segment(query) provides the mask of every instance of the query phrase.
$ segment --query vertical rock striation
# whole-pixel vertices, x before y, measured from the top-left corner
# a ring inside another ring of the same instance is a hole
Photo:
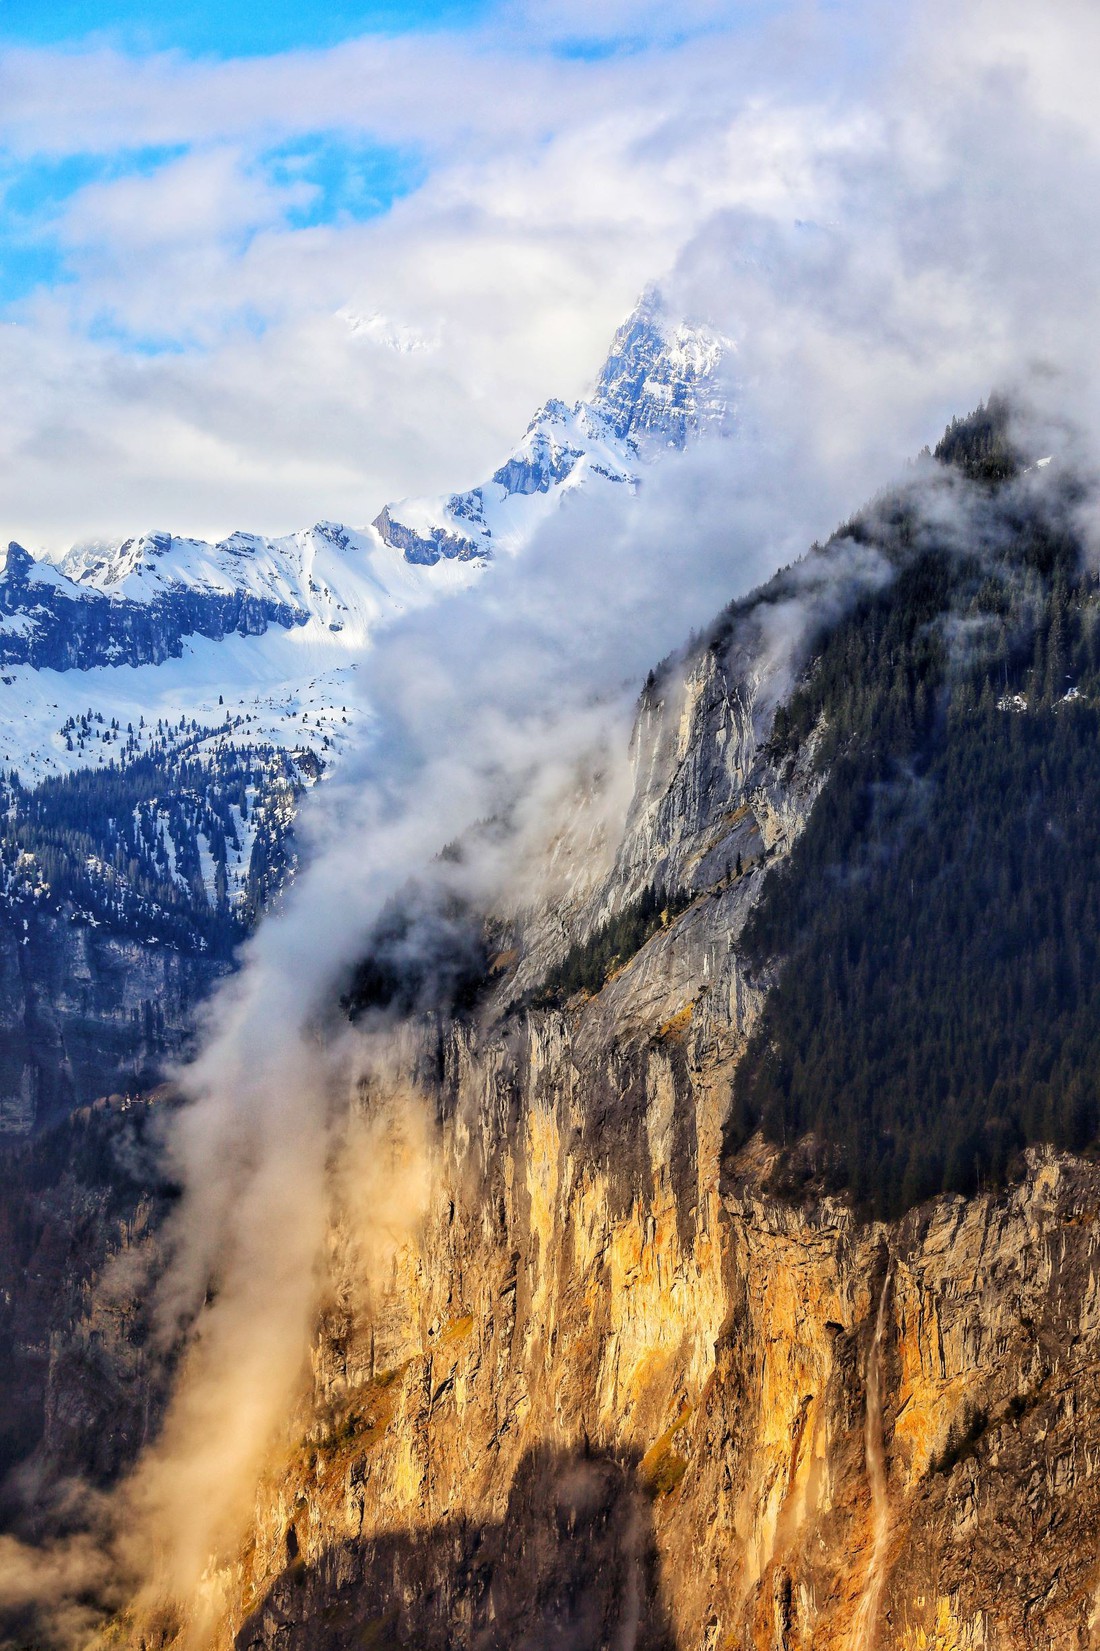
[[[732,1076],[768,983],[745,975],[737,943],[768,863],[786,854],[817,794],[811,742],[780,763],[766,744],[775,692],[728,630],[645,689],[632,745],[635,791],[610,869],[579,880],[563,936],[559,909],[512,919],[519,960],[473,1016],[423,1016],[393,1033],[385,1089],[365,1083],[357,1103],[364,1119],[380,1116],[394,1087],[422,1096],[431,1118],[424,1219],[369,1258],[358,1241],[355,1178],[335,1203],[322,1294],[302,1401],[271,1453],[245,1542],[203,1585],[220,1599],[215,1643],[242,1651],[342,1651],[346,1648],[678,1647],[687,1651],[1058,1651],[1100,1645],[1100,1168],[1039,1149],[1009,1192],[934,1200],[891,1226],[866,1222],[811,1182],[784,1193],[776,1152],[756,1139],[732,1154],[724,1146]],[[669,898],[666,920],[593,994],[534,1008],[534,989],[565,948],[655,885]],[[107,1643],[165,1647],[181,1626],[133,1611],[113,1624]],[[79,1372],[55,1360],[46,1417],[80,1413]],[[40,1463],[61,1451],[48,1422]]]
[[[758,1142],[723,1156],[731,1075],[762,995],[738,962],[737,937],[761,880],[761,862],[784,854],[815,796],[809,758],[777,770],[762,739],[770,710],[735,649],[709,648],[643,697],[633,745],[636,791],[613,870],[581,903],[578,933],[653,881],[692,900],[593,995],[552,1010],[506,1008],[553,951],[554,924],[526,919],[524,962],[477,1022],[425,1021],[406,1031],[404,1075],[435,1111],[428,1214],[415,1241],[397,1244],[379,1292],[337,1222],[308,1395],[259,1493],[250,1541],[224,1573],[223,1643],[244,1651],[321,1651],[358,1645],[442,1647],[594,1646],[863,1651],[1001,1651],[1096,1644],[1100,1494],[1100,1171],[1088,1164],[1035,1151],[1023,1182],[1000,1196],[940,1199],[891,1226],[861,1223],[846,1204],[807,1188],[795,1199],[775,1190],[775,1154]]]

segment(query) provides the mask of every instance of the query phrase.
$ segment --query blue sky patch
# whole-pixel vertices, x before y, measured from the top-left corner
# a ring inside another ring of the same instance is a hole
[[[43,286],[55,287],[66,281],[66,271],[63,255],[57,246],[49,242],[23,244],[10,240],[6,234],[0,233],[0,308],[17,302]]]
[[[64,251],[58,239],[58,220],[65,203],[87,185],[130,175],[148,175],[186,151],[183,146],[160,146],[125,150],[111,156],[77,153],[70,156],[14,160],[0,154],[0,306],[16,302],[42,286],[55,286],[73,278],[66,266]]]
[[[321,0],[234,0],[234,4],[213,5],[207,0],[0,0],[0,42],[46,47],[103,35],[127,49],[141,51],[175,48],[194,55],[224,57],[268,54],[292,49],[330,46],[346,39],[374,32],[394,34],[444,27],[463,27],[477,22],[491,10],[487,0]]]
[[[368,143],[352,143],[337,134],[314,134],[288,142],[266,153],[264,161],[274,182],[281,185],[303,184],[309,192],[302,204],[289,209],[287,220],[291,228],[298,229],[347,220],[365,220],[387,211],[397,199],[413,191],[424,179],[426,168],[412,152]]]
[[[128,354],[152,358],[167,355],[184,355],[193,347],[193,341],[166,333],[154,335],[140,334],[120,324],[114,316],[100,315],[93,320],[87,330],[87,336],[94,342],[111,345]]]
[[[185,154],[187,145],[151,146],[121,150],[110,156],[86,153],[15,160],[0,157],[0,198],[5,218],[34,219],[59,206],[89,184],[134,175],[149,176],[167,163]]]
[[[84,154],[16,160],[0,155],[0,308],[16,303],[40,287],[56,287],[76,280],[60,233],[65,205],[87,186],[135,175],[149,176],[187,153],[185,145],[133,149],[106,156]],[[422,182],[427,170],[414,152],[350,139],[337,133],[314,133],[297,138],[265,152],[258,163],[271,182],[286,188],[300,186],[286,208],[283,222],[290,231],[368,219],[383,213]],[[112,335],[120,345],[150,351],[120,334]],[[244,228],[243,251],[255,228]],[[152,351],[158,353],[162,345],[154,341]]]

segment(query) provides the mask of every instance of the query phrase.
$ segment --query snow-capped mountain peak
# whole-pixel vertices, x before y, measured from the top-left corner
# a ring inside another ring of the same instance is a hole
[[[721,368],[734,349],[733,343],[704,324],[672,318],[658,289],[650,287],[616,334],[596,384],[592,403],[607,415],[615,434],[643,445],[682,447],[691,436],[729,420],[731,410]]]
[[[193,743],[198,726],[223,739],[225,716],[235,718],[235,739],[258,745],[308,744],[326,762],[350,729],[349,673],[380,622],[449,590],[468,584],[495,554],[520,552],[545,520],[582,488],[633,492],[661,450],[681,447],[704,428],[729,426],[722,368],[731,347],[710,330],[673,317],[652,288],[618,330],[591,396],[572,405],[553,397],[538,410],[517,445],[485,481],[467,491],[388,505],[363,531],[325,520],[298,532],[275,538],[238,530],[213,543],[160,530],[124,538],[84,540],[61,556],[37,559],[16,543],[0,556],[0,682],[9,690],[0,713],[0,767],[16,766],[28,777],[114,760],[116,752],[73,735],[74,718],[102,711],[139,731],[142,711],[157,702],[159,721]]]
[[[74,583],[91,585],[99,591],[121,586],[131,575],[145,571],[154,571],[158,562],[172,553],[175,542],[171,534],[163,531],[153,531],[120,541],[85,541],[74,546],[59,562],[60,571]]]
[[[734,346],[708,327],[671,318],[657,288],[649,288],[616,335],[591,397],[570,407],[560,399],[550,399],[532,420],[519,444],[485,484],[443,497],[403,500],[385,507],[372,524],[381,537],[413,563],[431,566],[443,559],[464,561],[491,556],[496,549],[520,550],[541,523],[574,489],[592,483],[637,486],[641,466],[663,448],[680,448],[705,429],[729,428],[731,409],[721,370]]]

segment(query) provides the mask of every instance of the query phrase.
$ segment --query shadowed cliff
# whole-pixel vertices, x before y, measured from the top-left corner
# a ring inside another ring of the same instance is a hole
[[[623,1651],[676,1651],[661,1585],[649,1490],[640,1480],[636,1463],[617,1461],[600,1451],[542,1446],[529,1451],[518,1464],[501,1523],[482,1525],[458,1513],[420,1530],[382,1531],[361,1542],[344,1541],[305,1561],[293,1521],[286,1530],[287,1566],[234,1638],[235,1651],[265,1651],[290,1639],[319,1651],[347,1651],[369,1645],[380,1651],[444,1651],[460,1645],[479,1651],[590,1651],[602,1646]]]

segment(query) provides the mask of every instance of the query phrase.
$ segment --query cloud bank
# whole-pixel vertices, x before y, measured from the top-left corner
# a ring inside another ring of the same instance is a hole
[[[974,356],[1029,350],[1062,280],[1038,262],[1091,254],[1088,214],[1054,220],[1095,161],[1096,118],[1081,68],[1097,22],[1073,2],[1049,7],[1040,30],[1022,6],[970,6],[961,21],[941,6],[693,4],[669,33],[657,8],[631,0],[593,11],[558,0],[553,6],[505,4],[462,31],[354,39],[337,46],[229,60],[89,47],[6,50],[0,58],[0,174],[8,220],[0,267],[8,272],[0,354],[8,394],[0,416],[3,529],[34,546],[161,526],[213,536],[238,527],[281,532],[322,517],[364,523],[392,496],[466,485],[489,468],[546,394],[578,395],[594,374],[607,339],[646,281],[671,267],[686,245],[728,223],[725,257],[761,258],[760,238],[815,224],[835,253],[831,270],[803,255],[801,280],[825,283],[839,306],[836,237],[846,247],[849,307],[897,300],[895,351],[913,381],[925,370],[930,318],[979,323]],[[1002,277],[1010,263],[1021,294],[1031,271],[1032,301],[1010,335],[990,338],[1001,304],[967,313],[979,265]],[[948,244],[966,268],[961,288],[943,258]],[[1057,154],[1065,174],[1052,194],[1043,182]],[[765,262],[764,279],[793,277]],[[911,258],[929,264],[917,283]]]

